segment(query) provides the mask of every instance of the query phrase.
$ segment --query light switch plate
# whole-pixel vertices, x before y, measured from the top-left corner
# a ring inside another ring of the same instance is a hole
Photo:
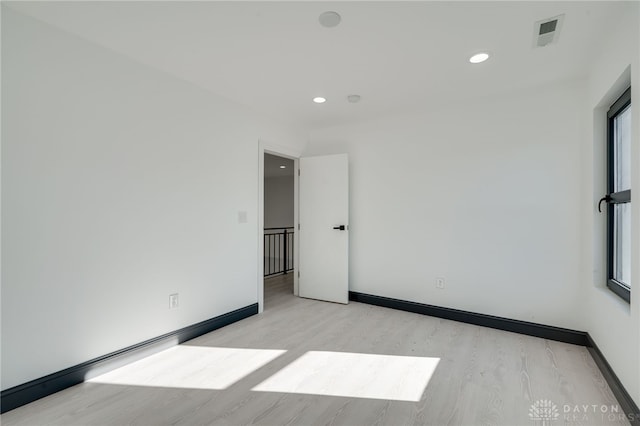
[[[179,297],[178,293],[174,293],[169,295],[169,308],[171,309],[175,309],[179,307]]]

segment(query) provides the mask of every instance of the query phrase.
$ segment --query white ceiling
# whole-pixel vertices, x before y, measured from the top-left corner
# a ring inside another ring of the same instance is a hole
[[[281,157],[265,153],[264,160],[264,177],[270,178],[271,177],[275,177],[294,176],[294,161],[290,159],[286,159]],[[283,169],[279,167],[284,165],[286,167]]]
[[[436,104],[518,90],[584,76],[589,64],[589,55],[629,7],[622,2],[480,2],[264,2],[96,2],[3,2],[12,8],[195,84],[271,117],[309,128],[328,126],[377,117]],[[534,22],[564,13],[566,16],[558,44],[533,50]],[[319,13],[333,9],[342,15],[342,23],[336,28],[322,28],[318,22]],[[492,58],[479,66],[468,63],[470,54],[485,50],[491,51]],[[351,105],[345,99],[348,94],[361,94],[361,103]],[[324,96],[329,100],[320,106],[311,102],[314,96]]]

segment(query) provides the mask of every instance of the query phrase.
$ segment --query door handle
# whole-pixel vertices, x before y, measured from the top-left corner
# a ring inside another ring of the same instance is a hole
[[[603,201],[607,203],[609,203],[612,199],[610,195],[606,195],[606,196],[600,199],[598,205],[598,211],[601,212],[601,205]]]
[[[333,227],[334,230],[338,230],[343,231],[346,229],[345,225],[341,225],[339,226]]]

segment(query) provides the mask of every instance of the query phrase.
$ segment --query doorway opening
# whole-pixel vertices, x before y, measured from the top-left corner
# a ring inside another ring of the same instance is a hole
[[[349,288],[348,276],[349,240],[349,189],[348,154],[338,154],[301,158],[301,153],[291,149],[258,140],[258,211],[257,290],[258,312],[265,310],[265,279],[266,261],[271,260],[266,247],[270,242],[265,235],[265,228],[288,227],[288,223],[279,222],[269,223],[268,213],[265,221],[265,201],[265,181],[271,173],[265,171],[272,159],[279,170],[287,170],[287,165],[280,162],[288,160],[293,161],[293,245],[287,243],[287,252],[291,251],[293,258],[293,268],[290,272],[288,265],[281,275],[293,282],[293,290],[287,282],[280,287],[287,290],[286,299],[292,296],[347,304]],[[284,249],[284,243],[282,239],[280,254]],[[278,265],[286,264],[283,259]]]
[[[264,309],[271,309],[277,307],[280,301],[289,297],[294,294],[294,279],[297,261],[296,256],[295,201],[295,160],[270,153],[264,152],[263,181],[263,200],[262,265],[264,300]]]

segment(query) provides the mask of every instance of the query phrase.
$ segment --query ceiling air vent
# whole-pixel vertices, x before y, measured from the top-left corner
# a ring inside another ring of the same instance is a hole
[[[543,47],[552,44],[557,43],[564,18],[564,15],[558,15],[558,16],[536,22],[534,26],[534,47]]]

